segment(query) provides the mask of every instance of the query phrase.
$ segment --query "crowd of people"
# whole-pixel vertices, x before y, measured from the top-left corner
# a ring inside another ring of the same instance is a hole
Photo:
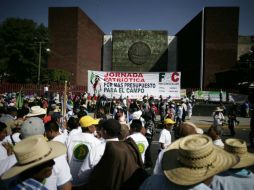
[[[109,101],[105,95],[96,97],[85,93],[79,96],[69,94],[66,103],[66,109],[63,113],[62,99],[57,93],[52,96],[47,94],[43,97],[23,97],[21,106],[16,94],[1,94],[0,99],[0,189],[33,189],[52,190],[106,189],[110,190],[127,189],[236,189],[254,189],[254,176],[250,168],[254,163],[254,154],[250,153],[244,140],[231,137],[224,141],[222,139],[222,126],[225,119],[222,108],[215,108],[213,115],[214,121],[207,133],[193,123],[185,120],[191,118],[194,99],[190,98],[184,98],[175,102],[168,97],[155,100],[153,96],[145,96],[141,99],[131,99],[127,97],[113,98]],[[151,148],[155,130],[161,126],[158,142],[159,146],[157,160],[153,163],[151,155]],[[148,173],[146,168],[153,167],[153,174]],[[238,122],[231,112],[232,121]],[[160,121],[156,121],[156,115],[160,115]],[[231,126],[231,135],[234,136],[234,130]]]

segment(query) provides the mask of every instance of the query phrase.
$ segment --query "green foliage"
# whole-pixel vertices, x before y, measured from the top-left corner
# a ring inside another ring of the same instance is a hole
[[[42,51],[41,68],[47,68],[47,53],[45,49],[48,45],[48,31],[46,27],[42,25],[37,25],[34,21],[27,19],[9,18],[0,24],[0,47],[1,51],[0,54],[0,76],[7,74],[8,77],[4,79],[10,82],[22,82],[20,83],[30,82],[37,83],[38,66],[39,46],[38,42],[43,42],[42,47],[43,45]]]
[[[57,69],[44,69],[42,72],[42,77],[43,75],[42,82],[45,83],[51,83],[64,84],[64,81],[70,81],[71,74],[68,72],[63,70]]]

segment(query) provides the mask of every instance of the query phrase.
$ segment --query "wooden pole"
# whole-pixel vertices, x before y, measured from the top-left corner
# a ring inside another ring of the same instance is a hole
[[[63,105],[63,111],[62,112],[64,117],[66,114],[66,110],[67,96],[67,81],[65,81],[64,88],[64,92]]]

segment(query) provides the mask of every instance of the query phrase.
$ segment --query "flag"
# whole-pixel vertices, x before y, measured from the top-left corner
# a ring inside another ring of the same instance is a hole
[[[22,90],[22,87],[21,90],[20,90],[18,95],[16,99],[16,106],[18,109],[22,108],[23,104]]]

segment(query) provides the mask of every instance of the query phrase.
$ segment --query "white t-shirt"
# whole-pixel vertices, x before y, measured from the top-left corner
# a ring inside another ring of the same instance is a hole
[[[79,179],[83,182],[83,184],[89,183],[88,182],[90,174],[91,173],[94,166],[97,165],[104,153],[106,145],[107,142],[112,141],[119,141],[119,139],[117,138],[105,139],[101,138],[100,140],[99,138],[100,144],[95,147],[96,151],[93,152],[96,154],[90,154],[90,151],[88,155],[92,159],[85,159],[83,163],[78,174]]]
[[[14,142],[17,143],[21,141],[20,137],[20,133],[16,132],[18,133],[14,133],[12,136]],[[13,145],[13,143],[10,136],[12,135],[7,135],[9,136],[6,136],[4,140],[2,141],[7,142]]]
[[[224,144],[222,140],[220,139],[216,139],[218,140],[214,140],[213,143],[214,144],[220,147],[220,148],[224,148]]]
[[[73,179],[73,185],[75,186],[79,186],[86,183],[85,182],[85,181],[80,179],[78,175],[81,167],[84,162],[88,162],[91,167],[93,167],[94,166],[93,161],[95,160],[96,156],[96,146],[97,146],[101,143],[93,134],[87,133],[77,133],[76,135],[72,135],[68,143],[69,143],[67,148],[68,160],[70,167],[71,172]]]
[[[162,164],[161,164],[164,153],[166,150],[167,149],[163,149],[163,151],[162,149],[158,155],[154,168],[153,173],[155,175],[163,175],[164,174],[162,168]]]
[[[65,143],[67,148],[67,150],[69,146],[72,140],[71,140],[73,136],[75,136],[77,134],[81,134],[82,133],[82,129],[79,127],[76,129],[74,129],[70,131]]]
[[[68,136],[65,134],[59,134],[61,135],[56,135],[58,136],[54,137],[55,138],[51,140],[56,141],[57,141],[62,143],[66,145],[66,143]]]
[[[17,163],[17,161],[15,155],[13,154],[9,156],[8,157],[7,150],[2,146],[2,142],[0,142],[0,176],[5,172],[11,168],[11,167]]]
[[[170,132],[166,129],[164,129],[160,132],[159,143],[163,143],[165,148],[169,145],[171,144],[171,136]]]
[[[54,159],[55,163],[54,167],[53,165],[52,175],[46,179],[46,181],[45,185],[48,189],[53,190],[57,190],[57,186],[58,187],[72,180],[72,176],[70,170],[70,168],[67,161],[67,157],[66,154],[64,154]],[[55,141],[60,142],[64,144],[66,139],[65,136],[66,135],[60,134],[62,135],[58,135],[51,141]]]
[[[135,142],[136,143],[142,158],[143,162],[145,161],[145,152],[148,146],[148,142],[145,136],[139,132],[137,133],[135,133],[128,136],[127,138],[132,138]]]

